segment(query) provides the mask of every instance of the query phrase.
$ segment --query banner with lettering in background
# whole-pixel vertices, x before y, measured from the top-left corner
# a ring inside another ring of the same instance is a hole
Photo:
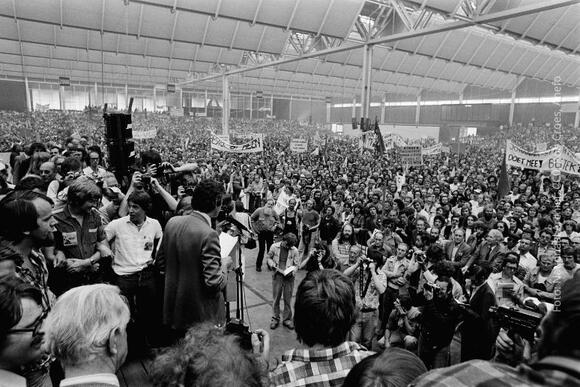
[[[133,139],[150,139],[155,138],[157,133],[157,129],[152,129],[148,130],[141,130],[133,131]]]
[[[580,160],[574,153],[564,146],[560,145],[543,152],[529,152],[507,140],[506,147],[506,164],[512,166],[543,171],[547,171],[558,170],[564,173],[580,176]]]
[[[258,134],[254,135],[252,139],[245,143],[241,144],[231,144],[227,139],[212,133],[211,136],[211,149],[225,152],[236,153],[257,153],[263,151],[263,134]]]
[[[428,156],[437,155],[441,153],[448,153],[450,152],[450,148],[446,146],[443,146],[442,143],[438,143],[434,145],[429,147],[423,148],[422,151],[423,156]]]
[[[307,151],[308,144],[307,140],[303,139],[292,139],[290,143],[290,151],[296,153],[303,153]]]

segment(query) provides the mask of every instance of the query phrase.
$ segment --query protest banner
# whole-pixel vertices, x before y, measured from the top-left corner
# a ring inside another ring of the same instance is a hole
[[[307,147],[308,143],[307,140],[301,139],[292,139],[290,143],[290,151],[296,153],[303,153],[307,151]]]
[[[222,136],[219,136],[212,133],[211,138],[211,149],[225,152],[236,153],[255,153],[263,151],[263,136],[260,134],[256,135],[253,139],[243,144],[232,144]]]
[[[558,170],[562,172],[580,176],[580,161],[572,151],[561,145],[555,147],[543,152],[529,152],[519,147],[508,140],[506,144],[506,164],[515,167],[545,171]]]
[[[422,154],[425,156],[430,156],[439,154],[443,152],[443,145],[440,143],[439,143],[432,146],[425,148],[422,149]]]
[[[141,130],[133,131],[133,139],[138,139],[136,140],[143,139],[151,139],[156,137],[157,131],[156,129],[152,129],[150,130]]]
[[[405,146],[400,149],[400,153],[401,161],[404,165],[409,166],[419,166],[423,164],[422,155],[422,146]]]

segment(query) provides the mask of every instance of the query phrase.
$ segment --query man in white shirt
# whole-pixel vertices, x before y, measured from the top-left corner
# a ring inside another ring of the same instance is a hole
[[[537,266],[537,259],[530,252],[532,245],[532,241],[524,237],[523,236],[520,240],[516,249],[519,254],[519,266],[524,268],[528,274],[530,272]]]
[[[156,286],[153,263],[158,244],[162,236],[162,230],[159,222],[155,219],[147,217],[146,213],[151,207],[151,197],[144,191],[138,190],[131,193],[128,199],[128,205],[129,215],[112,221],[106,226],[105,231],[109,243],[113,243],[114,253],[112,265],[114,282],[121,289],[121,293],[128,299],[131,313],[134,331],[131,339],[137,339],[136,346],[142,345],[146,348],[146,338],[152,344],[156,344],[155,334],[158,330],[159,325],[158,294]]]

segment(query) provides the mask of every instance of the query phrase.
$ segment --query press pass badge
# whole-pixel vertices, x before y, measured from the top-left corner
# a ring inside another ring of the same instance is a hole
[[[63,245],[66,247],[73,246],[77,246],[78,244],[77,232],[64,232],[62,233],[63,241]]]

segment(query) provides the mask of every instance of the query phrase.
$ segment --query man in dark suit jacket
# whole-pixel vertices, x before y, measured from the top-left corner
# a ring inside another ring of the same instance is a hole
[[[453,236],[453,240],[445,246],[445,253],[446,259],[450,261],[457,270],[465,266],[470,257],[471,247],[464,240],[465,231],[460,228],[454,231]]]
[[[462,270],[465,273],[473,263],[478,264],[485,262],[489,264],[493,267],[500,267],[501,262],[500,261],[507,252],[506,246],[502,243],[503,237],[502,233],[498,229],[493,229],[489,231],[485,241],[478,247],[472,255],[467,263]]]
[[[492,351],[495,341],[498,332],[489,313],[490,306],[496,306],[496,299],[494,293],[487,283],[486,279],[491,272],[491,268],[485,264],[482,266],[473,266],[469,273],[474,288],[469,301],[469,306],[464,306],[464,319],[461,329],[461,362],[476,359],[489,360],[492,356]]]
[[[199,322],[209,321],[214,323],[223,322],[225,315],[225,306],[223,292],[227,282],[226,269],[227,263],[221,259],[218,233],[211,226],[211,217],[217,217],[221,207],[223,188],[218,182],[211,180],[203,180],[194,188],[191,202],[193,211],[191,215],[173,217],[167,223],[156,263],[160,271],[165,273],[163,316],[163,323],[174,331],[176,338],[182,337],[190,326]]]

